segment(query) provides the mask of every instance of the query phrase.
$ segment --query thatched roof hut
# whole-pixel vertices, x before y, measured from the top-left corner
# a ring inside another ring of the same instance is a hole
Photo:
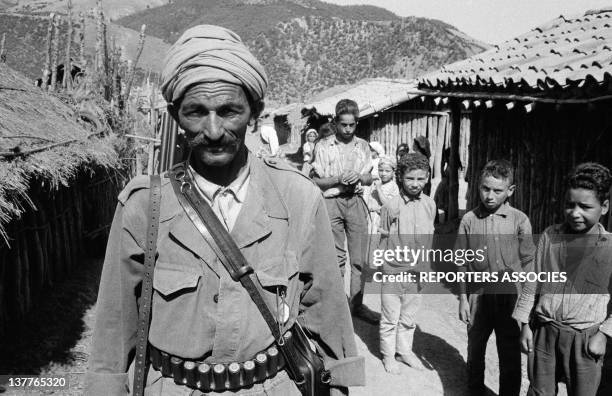
[[[112,166],[117,165],[117,154],[113,147],[112,137],[102,137],[100,131],[91,131],[77,121],[77,114],[73,107],[63,101],[60,97],[48,94],[35,87],[26,77],[0,63],[0,235],[8,243],[5,225],[12,219],[17,218],[32,205],[28,192],[31,182],[35,181],[56,188],[60,185],[67,186],[76,175],[79,169]],[[72,100],[66,96],[65,101]]]
[[[120,168],[116,145],[120,141],[106,128],[100,128],[100,122],[93,130],[83,125],[79,120],[83,114],[75,111],[72,96],[63,97],[42,91],[32,85],[27,78],[0,63],[0,233],[2,237],[0,244],[0,335],[8,325],[28,312],[43,286],[49,285],[82,264],[88,236],[103,236],[111,220],[118,191],[122,186],[124,178],[118,177],[114,169]]]

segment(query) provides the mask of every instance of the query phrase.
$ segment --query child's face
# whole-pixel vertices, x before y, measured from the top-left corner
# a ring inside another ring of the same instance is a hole
[[[401,179],[401,182],[403,190],[408,196],[415,197],[419,195],[423,189],[428,180],[428,171],[420,169],[415,169],[404,172],[404,173]]]
[[[589,231],[598,223],[600,218],[608,212],[609,204],[608,199],[601,203],[595,191],[581,188],[571,188],[566,192],[565,205],[565,220],[572,230],[579,233],[584,233]]]
[[[507,179],[499,179],[492,176],[487,176],[481,179],[479,189],[481,202],[487,210],[492,211],[496,210],[513,194],[515,186],[510,184]]]
[[[314,142],[316,139],[316,135],[312,133],[307,136],[307,141],[310,142]]]
[[[381,182],[386,183],[392,180],[393,179],[393,175],[394,173],[392,168],[389,164],[385,163],[381,164],[379,164],[378,168],[378,172]]]

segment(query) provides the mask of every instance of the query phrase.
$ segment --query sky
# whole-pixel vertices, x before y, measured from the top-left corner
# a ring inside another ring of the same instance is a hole
[[[561,15],[568,15],[583,14],[588,10],[608,7],[612,8],[612,0],[324,0],[333,3],[343,5],[367,4],[383,7],[401,16],[418,16],[438,19],[453,25],[470,36],[490,44],[496,44],[520,35]]]

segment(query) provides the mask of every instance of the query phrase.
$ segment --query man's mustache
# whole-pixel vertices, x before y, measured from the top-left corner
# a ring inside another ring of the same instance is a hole
[[[221,138],[217,140],[213,141],[206,137],[206,133],[202,131],[191,137],[186,135],[186,141],[189,148],[194,148],[199,146],[216,147],[222,147],[237,144],[239,139],[229,132],[225,132]]]

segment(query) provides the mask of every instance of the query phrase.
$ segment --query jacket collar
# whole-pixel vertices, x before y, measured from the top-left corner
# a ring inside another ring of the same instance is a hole
[[[250,178],[246,196],[233,228],[230,234],[240,249],[265,237],[271,233],[270,217],[280,219],[288,219],[287,207],[271,178],[268,171],[260,160],[252,158],[250,162]],[[172,187],[168,182],[162,202],[160,221],[170,221],[169,232],[178,242],[206,261],[214,260],[214,253],[210,250],[197,230],[183,210],[174,194]]]

